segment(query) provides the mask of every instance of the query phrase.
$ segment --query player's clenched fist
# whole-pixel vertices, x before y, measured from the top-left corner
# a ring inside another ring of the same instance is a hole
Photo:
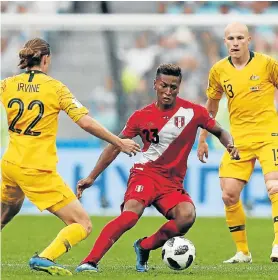
[[[240,159],[239,153],[238,149],[233,145],[235,144],[228,144],[227,146],[227,150],[229,153],[231,157],[231,159],[238,160]]]
[[[141,152],[141,150],[140,145],[133,141],[134,140],[128,139],[121,139],[122,144],[121,148],[121,152],[128,154],[131,158],[132,155],[136,155],[137,152]]]

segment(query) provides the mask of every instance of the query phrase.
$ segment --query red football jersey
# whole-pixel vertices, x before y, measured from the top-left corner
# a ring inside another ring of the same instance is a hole
[[[217,123],[209,114],[207,110],[202,106],[177,97],[175,107],[166,111],[162,111],[153,103],[133,113],[127,122],[122,134],[131,139],[139,134],[144,144],[142,151],[142,155],[138,163],[133,168],[141,170],[158,172],[162,175],[175,181],[182,182],[186,173],[188,156],[191,150],[195,140],[198,127],[205,128],[212,128]]]

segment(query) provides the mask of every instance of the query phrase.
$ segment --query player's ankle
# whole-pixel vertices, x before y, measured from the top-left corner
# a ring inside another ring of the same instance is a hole
[[[94,262],[88,261],[87,263],[95,267],[97,267],[97,264]]]
[[[248,250],[244,250],[240,249],[242,250],[237,250],[237,254],[238,252],[242,252],[244,255],[249,256],[250,255],[250,251]]]

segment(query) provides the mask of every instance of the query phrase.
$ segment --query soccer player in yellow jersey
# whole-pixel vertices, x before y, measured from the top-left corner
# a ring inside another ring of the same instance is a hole
[[[27,42],[24,47],[19,53],[19,68],[23,69],[27,68],[27,72],[8,78],[1,81],[1,92],[0,99],[6,110],[8,122],[10,139],[9,145],[2,159],[1,166],[1,230],[20,210],[25,196],[42,211],[47,210],[61,219],[66,225],[48,247],[39,254],[31,258],[29,264],[32,269],[48,272],[53,275],[71,275],[71,272],[60,265],[53,261],[69,250],[76,244],[87,237],[90,233],[92,227],[90,219],[73,192],[65,183],[56,170],[57,159],[56,144],[56,138],[58,123],[58,115],[61,110],[65,111],[73,121],[86,131],[116,146],[119,150],[131,156],[140,150],[140,146],[131,140],[120,138],[111,133],[88,115],[88,110],[76,99],[65,85],[46,74],[49,66],[51,57],[49,44],[44,40],[37,38]]]
[[[229,154],[225,152],[220,165],[219,174],[222,192],[222,198],[225,205],[226,220],[237,249],[235,256],[223,263],[253,262],[248,246],[245,227],[246,219],[240,197],[241,192],[253,172],[255,161],[259,161],[262,169],[267,190],[272,206],[272,214],[275,236],[272,246],[272,252],[270,256],[272,262],[278,262],[278,117],[274,103],[274,95],[275,87],[278,88],[278,64],[276,60],[264,54],[253,52],[249,50],[250,37],[247,26],[239,23],[231,23],[226,27],[224,40],[230,56],[216,63],[210,70],[207,92],[208,99],[206,106],[209,112],[215,117],[217,113],[219,101],[224,93],[228,100],[229,115],[232,135],[242,158],[238,161],[231,160]],[[198,155],[200,161],[205,162],[204,157],[208,158],[208,146],[206,142],[207,133],[203,129],[199,137]]]

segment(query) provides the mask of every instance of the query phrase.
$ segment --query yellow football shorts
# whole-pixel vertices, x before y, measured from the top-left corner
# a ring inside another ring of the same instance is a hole
[[[12,205],[22,201],[26,197],[42,211],[46,209],[54,213],[74,200],[77,199],[75,195],[68,185],[63,180],[59,174],[55,171],[46,171],[20,167],[9,162],[3,160],[1,164],[2,173],[1,192],[1,201],[6,204]]]
[[[278,140],[270,142],[254,142],[249,144],[243,145],[238,145],[237,147],[239,150],[241,160],[234,160],[230,159],[230,154],[226,151],[223,155],[219,170],[219,177],[226,177],[240,179],[248,182],[253,171],[256,159],[259,161],[264,175],[270,172],[278,171]]]

